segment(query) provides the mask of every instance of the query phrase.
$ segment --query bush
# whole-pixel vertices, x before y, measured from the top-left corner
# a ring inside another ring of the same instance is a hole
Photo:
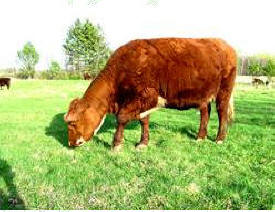
[[[20,71],[16,73],[15,76],[17,78],[23,79],[34,78],[35,72],[36,71],[32,70],[20,69],[22,70],[18,70]]]
[[[37,76],[38,79],[56,80],[76,80],[83,79],[82,74],[83,73],[78,72],[74,72],[62,71],[56,72],[54,76],[53,77],[53,73],[50,71],[41,71],[43,72],[39,72],[39,74]]]
[[[267,61],[265,66],[263,67],[264,75],[270,77],[275,76],[275,58],[273,57],[274,58],[269,58]]]
[[[72,80],[76,80],[83,79],[82,72],[66,72],[68,73],[67,78],[67,79]]]
[[[248,66],[248,73],[253,76],[259,76],[263,75],[263,70],[261,66],[260,65],[260,64],[255,63]]]
[[[275,56],[269,55],[253,55],[255,56],[243,57],[239,57],[238,60],[238,73],[242,75],[262,76],[275,77]]]
[[[47,78],[48,79],[53,79],[57,78],[57,76],[61,70],[61,68],[58,62],[56,61],[51,61],[51,63],[48,71]]]

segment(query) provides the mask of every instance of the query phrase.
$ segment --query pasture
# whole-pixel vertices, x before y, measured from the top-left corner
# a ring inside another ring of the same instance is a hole
[[[210,122],[208,128],[208,139],[198,143],[195,139],[199,124],[199,114],[195,110],[181,111],[162,109],[151,115],[149,148],[137,152],[134,147],[140,138],[140,125],[134,121],[126,126],[123,152],[113,153],[110,148],[115,130],[115,119],[113,115],[108,116],[103,126],[90,143],[74,149],[67,148],[67,129],[62,117],[67,110],[69,102],[77,96],[81,97],[88,86],[88,81],[54,81],[32,80],[12,82],[10,90],[0,90],[0,209],[270,209],[274,208],[274,155],[275,133],[275,89],[262,87],[257,89],[249,86],[237,85],[235,92],[235,121],[229,129],[228,137],[223,145],[217,145],[214,141],[218,126],[217,114],[213,102]]]

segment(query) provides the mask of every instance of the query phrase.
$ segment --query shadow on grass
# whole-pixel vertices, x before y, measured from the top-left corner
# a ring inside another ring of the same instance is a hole
[[[64,120],[64,114],[66,113],[57,113],[52,119],[52,120],[47,128],[46,126],[45,133],[47,136],[51,136],[61,144],[64,146],[69,148],[68,145],[68,132],[67,125]],[[115,117],[112,115],[107,115],[104,123],[98,132],[98,133],[105,132],[111,132],[111,129],[114,129],[115,125]],[[110,144],[106,142],[101,140],[96,136],[94,136],[92,140],[97,143],[103,145],[107,148],[110,148]]]
[[[196,139],[197,135],[197,132],[193,129],[189,128],[189,130],[186,126],[186,128],[181,128],[180,131],[181,134],[186,134],[189,139]],[[173,131],[175,132],[174,129]]]
[[[247,125],[266,126],[275,127],[275,118],[274,120],[275,115],[274,108],[275,108],[275,104],[272,102],[264,101],[266,102],[256,101],[252,101],[254,102],[242,100],[242,102],[237,102],[236,109],[236,115],[240,114],[241,118],[236,117],[235,123],[245,124]]]
[[[51,136],[61,144],[64,146],[69,148],[68,145],[68,138],[67,125],[64,121],[64,114],[66,113],[58,113],[53,117],[51,122],[47,128],[46,126],[45,133],[47,136]],[[116,125],[116,119],[114,115],[108,114],[105,119],[104,123],[100,129],[97,134],[109,132],[109,133],[114,134],[115,129]],[[191,139],[196,139],[196,136],[197,132],[193,129],[187,126],[184,126],[179,129],[177,128],[170,127],[169,131],[170,130],[173,132],[182,132],[180,133],[185,134]],[[135,130],[140,129],[140,125],[139,121],[130,121],[132,122],[128,123],[125,129],[130,130]],[[168,126],[164,123],[158,123],[151,121],[150,120],[149,127],[150,130],[157,129],[159,129],[160,127],[164,127]],[[100,139],[96,136],[92,137],[92,141],[105,146],[103,147],[110,148],[111,145],[105,141],[104,141]],[[169,125],[173,126],[173,122],[170,122]]]
[[[92,138],[92,142],[94,142],[105,147],[106,149],[110,149],[111,147],[111,145],[107,142],[98,138],[99,137],[95,136]]]
[[[3,178],[7,191],[6,195],[5,192],[0,187],[0,209],[3,210],[13,210],[17,209],[22,210],[26,209],[25,206],[24,201],[20,198],[18,194],[17,189],[13,181],[14,179],[14,174],[10,165],[4,160],[0,159],[0,178]]]
[[[47,136],[51,136],[55,138],[59,143],[66,147],[68,147],[68,137],[67,126],[65,122],[64,121],[64,114],[66,113],[61,113],[57,114],[53,117],[51,122],[47,128],[46,126],[45,133]]]

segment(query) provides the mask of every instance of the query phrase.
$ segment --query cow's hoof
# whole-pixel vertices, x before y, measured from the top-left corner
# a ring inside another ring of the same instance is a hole
[[[201,143],[205,140],[201,138],[197,138],[196,141],[197,143]]]
[[[199,137],[195,140],[199,143],[202,142],[206,139],[206,137],[204,138]]]
[[[112,149],[112,151],[116,153],[116,152],[120,152],[123,146],[124,145],[116,145],[118,146],[114,146]]]
[[[141,143],[137,145],[136,146],[136,150],[139,150],[144,149],[148,146],[145,144]]]
[[[217,143],[215,144],[223,144],[223,140],[219,140],[215,142]]]

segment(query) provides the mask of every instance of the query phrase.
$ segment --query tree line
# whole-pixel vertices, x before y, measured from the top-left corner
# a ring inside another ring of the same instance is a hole
[[[263,54],[257,54],[259,55],[247,56],[239,56],[238,59],[238,73],[239,75],[250,76],[261,76],[274,77],[275,75],[275,56],[271,55]]]
[[[35,77],[45,79],[82,79],[84,73],[88,73],[93,78],[97,75],[99,71],[103,69],[107,61],[111,54],[111,50],[108,46],[104,36],[103,31],[100,26],[92,24],[88,19],[82,22],[78,18],[73,25],[69,27],[63,47],[66,57],[65,66],[65,70],[62,69],[59,63],[55,60],[51,61],[47,71],[35,72],[35,67],[39,60],[39,54],[31,42],[27,42],[22,49],[17,52],[17,57],[20,62],[20,67],[18,71],[16,71],[16,77],[24,79],[33,78]],[[263,55],[244,56],[238,56],[238,74],[241,75],[264,76],[270,77],[275,76],[275,56],[271,55]]]
[[[63,70],[58,62],[54,60],[51,62],[47,71],[39,72],[35,72],[35,67],[39,61],[39,54],[32,43],[28,42],[24,45],[22,49],[17,52],[17,57],[20,63],[20,67],[18,72],[16,73],[16,77],[24,79],[33,78],[35,77],[35,74],[40,76],[37,78],[50,79],[77,79],[81,78],[84,72],[88,73],[90,76],[95,77],[100,70],[103,69],[111,53],[104,36],[103,31],[100,26],[92,24],[88,19],[83,22],[82,23],[78,18],[75,22],[68,30],[63,48],[66,56],[65,66],[65,70]]]

